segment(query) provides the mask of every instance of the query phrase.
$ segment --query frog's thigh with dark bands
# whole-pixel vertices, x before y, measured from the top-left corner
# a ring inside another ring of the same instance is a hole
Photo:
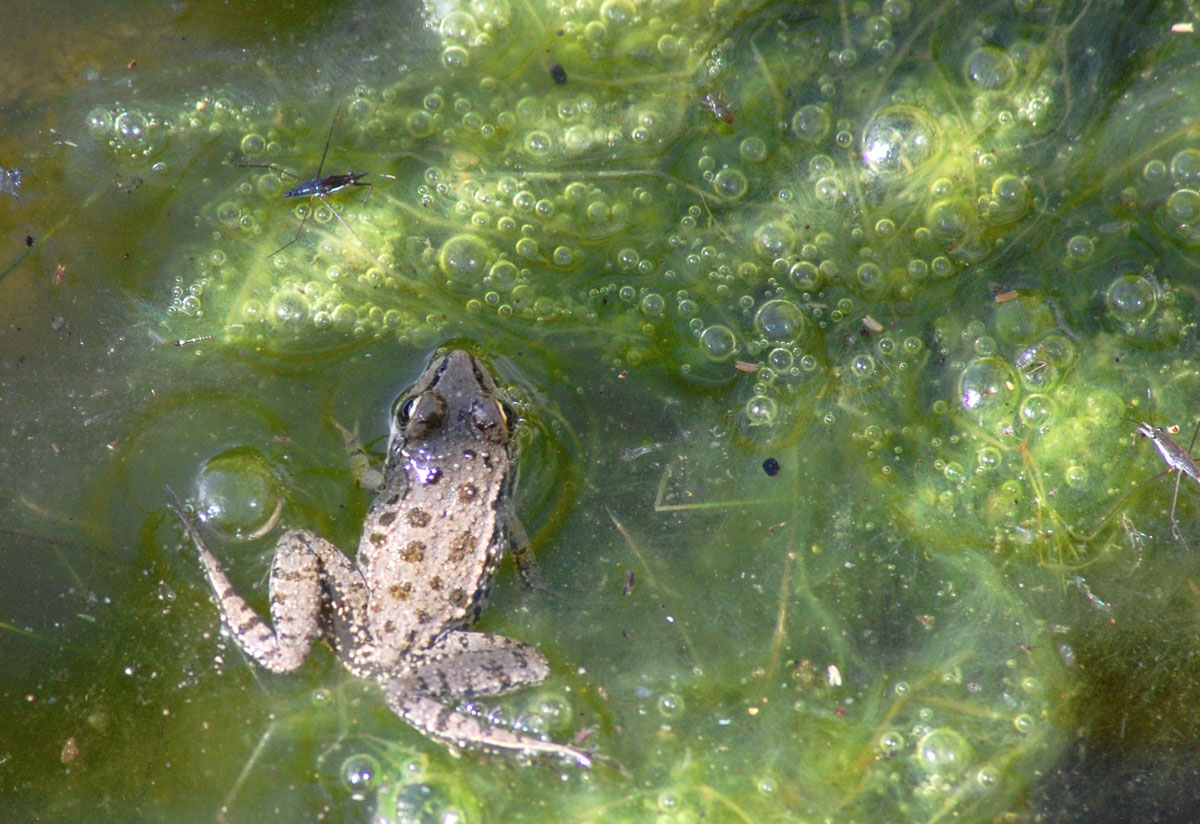
[[[404,663],[403,680],[423,694],[443,698],[463,699],[479,696],[494,695],[543,682],[550,671],[545,657],[533,646],[504,636],[480,632],[454,631],[441,636],[428,649],[411,652]]]
[[[276,546],[269,587],[272,620],[281,643],[296,627],[308,633],[306,647],[312,640],[310,619],[332,644],[338,656],[352,672],[361,676],[369,674],[369,661],[355,659],[354,652],[367,641],[366,622],[368,591],[363,577],[339,548],[311,530],[295,529],[283,534]]]

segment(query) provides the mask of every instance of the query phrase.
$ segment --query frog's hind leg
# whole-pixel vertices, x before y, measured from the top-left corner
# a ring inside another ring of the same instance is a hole
[[[365,624],[366,587],[350,562],[337,548],[314,533],[304,530],[292,530],[281,537],[275,548],[269,584],[272,629],[234,589],[216,557],[206,545],[194,523],[177,503],[170,508],[179,517],[196,548],[206,575],[215,595],[223,622],[238,646],[265,668],[277,673],[291,672],[300,666],[318,632],[324,629],[348,667],[355,669],[342,652],[355,648],[356,635]]]
[[[363,659],[357,651],[368,647],[367,614],[368,592],[362,576],[339,548],[311,530],[294,529],[282,536],[276,546],[269,585],[271,614],[276,636],[282,645],[285,634],[305,633],[303,657],[313,639],[311,621],[333,647],[337,656],[350,671],[361,677],[368,677],[372,671],[372,661]]]
[[[455,750],[470,749],[499,754],[553,758],[591,767],[591,756],[584,751],[509,730],[487,726],[479,720],[442,704],[440,700],[460,700],[478,696],[498,694],[541,682],[549,672],[543,655],[532,646],[501,636],[477,632],[455,631],[442,636],[429,649],[411,653],[403,675],[384,681],[389,707],[415,728]]]
[[[270,615],[274,630],[235,592],[211,552],[201,551],[201,558],[217,598],[224,622],[240,647],[263,666],[276,673],[292,672],[301,665],[318,633],[324,630],[337,648],[353,648],[352,642],[344,647],[344,637],[356,623],[347,613],[365,614],[365,586],[341,551],[314,533],[304,530],[291,530],[283,535],[276,545],[269,582]],[[356,611],[352,606],[356,600],[362,604]]]
[[[404,679],[394,679],[387,684],[387,698],[389,706],[407,722],[424,734],[443,743],[456,753],[463,748],[496,754],[550,758],[574,763],[586,768],[591,766],[592,760],[589,754],[581,750],[503,729],[486,726],[478,719],[445,706],[430,696],[420,692]]]
[[[463,699],[500,694],[543,682],[550,671],[545,656],[533,646],[501,635],[468,631],[450,631],[437,638],[431,646],[421,651],[412,650],[408,657],[405,680],[411,681],[417,690],[440,699]]]

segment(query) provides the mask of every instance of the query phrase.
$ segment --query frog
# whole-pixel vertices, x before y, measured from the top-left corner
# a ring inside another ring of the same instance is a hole
[[[388,444],[380,482],[367,512],[354,560],[316,532],[296,527],[285,532],[275,545],[269,581],[270,625],[239,595],[174,492],[170,506],[193,544],[229,635],[250,658],[275,674],[298,670],[316,640],[327,641],[350,674],[380,683],[389,708],[412,727],[457,754],[464,749],[527,759],[552,759],[590,768],[593,756],[581,749],[491,725],[455,707],[466,700],[497,695],[543,682],[550,671],[546,657],[532,645],[497,634],[471,630],[488,599],[501,560],[517,541],[513,508],[516,415],[488,369],[470,352],[456,348],[433,358],[412,387],[392,404]]]

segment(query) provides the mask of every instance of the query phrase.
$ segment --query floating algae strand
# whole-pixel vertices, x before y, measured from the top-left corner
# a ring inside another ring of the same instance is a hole
[[[1169,536],[1165,506],[1151,485],[1113,513],[1135,481],[1157,472],[1153,457],[1130,446],[1131,416],[1190,421],[1200,389],[1194,358],[1195,254],[1200,244],[1200,139],[1181,89],[1200,87],[1187,47],[1145,38],[1160,72],[1140,72],[1114,103],[1116,20],[1094,3],[916,7],[902,0],[866,4],[650,2],[524,3],[479,0],[425,8],[433,49],[426,65],[361,80],[354,91],[316,107],[195,105],[94,112],[88,125],[114,158],[155,158],[170,141],[218,144],[222,156],[309,170],[336,107],[342,112],[326,167],[368,169],[376,182],[370,201],[338,200],[338,216],[317,206],[295,243],[296,221],[277,171],[224,165],[194,216],[199,231],[179,248],[164,336],[287,358],[340,352],[381,337],[424,348],[456,335],[488,341],[567,340],[607,372],[661,370],[691,393],[676,443],[660,432],[593,458],[597,490],[614,476],[662,521],[617,520],[629,646],[585,648],[576,691],[485,709],[500,721],[569,736],[571,710],[593,699],[602,721],[578,731],[638,778],[631,788],[606,779],[541,801],[569,820],[793,820],[987,821],[1024,811],[1036,777],[1061,757],[1086,711],[1075,700],[1087,687],[1079,657],[1108,650],[1072,622],[1132,620],[1119,595],[1141,585],[1147,533]],[[482,789],[407,752],[369,742],[328,759],[344,787],[399,820],[437,807],[464,821],[485,818]],[[608,672],[603,700],[587,684]],[[1181,491],[1180,524],[1196,510]]]

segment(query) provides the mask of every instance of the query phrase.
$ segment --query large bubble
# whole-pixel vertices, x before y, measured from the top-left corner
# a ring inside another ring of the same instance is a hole
[[[892,104],[883,107],[872,116],[863,131],[862,146],[862,158],[871,170],[882,176],[901,176],[916,172],[938,154],[941,142],[937,125],[927,112],[920,108],[909,104]]]

